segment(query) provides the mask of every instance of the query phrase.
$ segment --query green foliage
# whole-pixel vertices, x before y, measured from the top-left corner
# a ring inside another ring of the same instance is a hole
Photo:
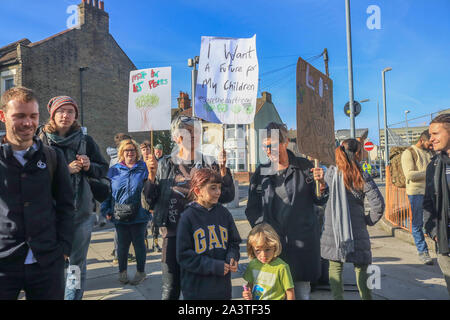
[[[154,131],[153,135],[154,141],[154,145],[158,144],[162,144],[163,146],[163,154],[166,155],[170,154],[172,150],[174,143],[171,138],[171,135],[169,130],[166,130],[162,131]]]

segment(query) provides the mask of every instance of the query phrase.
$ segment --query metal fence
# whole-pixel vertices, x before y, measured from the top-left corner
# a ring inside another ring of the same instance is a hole
[[[386,196],[386,202],[385,219],[387,220],[395,226],[399,227],[408,231],[411,232],[412,213],[410,203],[405,188],[399,188],[392,184],[389,166],[387,166],[386,171],[386,190],[385,188]]]

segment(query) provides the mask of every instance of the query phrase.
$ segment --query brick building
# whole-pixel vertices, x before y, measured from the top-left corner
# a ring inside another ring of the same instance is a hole
[[[128,93],[129,73],[137,68],[109,32],[109,15],[104,9],[104,1],[84,0],[78,5],[79,11],[79,26],[61,32],[38,42],[32,42],[26,38],[0,48],[0,93],[13,86],[24,86],[35,90],[39,98],[40,112],[40,122],[45,123],[49,117],[46,106],[50,98],[59,95],[68,95],[74,98],[83,110],[83,124],[98,143],[104,156],[109,159],[106,154],[106,147],[114,145],[113,136],[118,132],[127,132]],[[148,133],[133,133],[132,135],[139,142],[148,137]],[[81,122],[81,114],[78,120]]]

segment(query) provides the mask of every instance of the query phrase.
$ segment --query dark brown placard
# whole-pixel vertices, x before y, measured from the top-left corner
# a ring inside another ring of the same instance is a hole
[[[301,58],[299,58],[297,64],[297,83],[296,87],[297,99],[297,142],[299,151],[304,154],[318,160],[327,166],[335,163],[335,157],[334,153],[335,147],[334,121],[333,104],[333,87],[332,80]]]

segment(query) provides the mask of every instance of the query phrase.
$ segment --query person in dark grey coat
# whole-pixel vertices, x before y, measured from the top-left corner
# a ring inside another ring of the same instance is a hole
[[[323,179],[323,168],[314,168],[311,162],[305,158],[297,157],[287,148],[288,140],[286,126],[271,122],[266,128],[268,138],[263,140],[263,145],[270,160],[268,164],[259,165],[250,181],[248,202],[245,213],[249,222],[252,227],[261,222],[265,222],[271,225],[279,235],[282,246],[282,252],[280,256],[290,267],[295,288],[295,295],[297,299],[309,299],[310,289],[310,282],[316,282],[321,276],[320,255],[320,234],[318,218],[313,205],[324,205],[328,197],[328,189]],[[321,182],[321,196],[317,196],[315,192],[315,179]],[[279,130],[278,138],[270,135],[272,129]]]
[[[330,189],[330,195],[325,211],[325,221],[324,228],[321,238],[321,257],[330,260],[329,272],[330,284],[334,299],[343,299],[343,289],[342,274],[344,262],[352,262],[355,267],[358,288],[362,299],[371,299],[371,294],[366,284],[367,276],[367,267],[372,261],[370,240],[367,226],[372,226],[377,223],[382,216],[385,208],[384,200],[377,186],[368,173],[362,171],[359,164],[361,145],[356,139],[347,139],[336,150],[336,166],[330,166],[325,175],[325,180]],[[371,210],[369,215],[365,215],[364,202],[366,196]]]

